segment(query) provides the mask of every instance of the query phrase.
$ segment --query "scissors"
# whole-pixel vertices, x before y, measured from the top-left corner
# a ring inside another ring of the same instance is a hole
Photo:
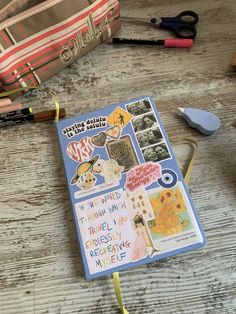
[[[161,17],[161,22],[157,24],[157,19],[155,18],[148,19],[131,17],[120,17],[124,20],[131,21],[135,21],[144,23],[153,24],[154,26],[158,26],[161,29],[166,29],[172,31],[178,38],[193,39],[197,36],[197,31],[194,25],[196,25],[199,19],[199,17],[197,13],[193,11],[187,10],[188,11],[183,11],[178,14],[177,16],[173,17]]]

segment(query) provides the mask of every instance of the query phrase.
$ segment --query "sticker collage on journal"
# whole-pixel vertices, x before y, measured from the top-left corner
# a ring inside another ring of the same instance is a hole
[[[192,201],[178,166],[170,144],[162,124],[155,104],[152,98],[145,96],[117,104],[82,115],[59,121],[57,125],[58,136],[67,179],[78,239],[85,271],[85,276],[88,280],[110,274],[114,272],[145,264],[203,246],[206,241]]]

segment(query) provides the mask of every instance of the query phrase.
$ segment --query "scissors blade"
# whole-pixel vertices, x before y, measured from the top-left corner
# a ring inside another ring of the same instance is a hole
[[[149,24],[154,24],[158,21],[157,20],[156,18],[146,18],[130,17],[125,17],[121,16],[121,20],[123,20],[129,22],[136,23],[147,24],[151,25]]]

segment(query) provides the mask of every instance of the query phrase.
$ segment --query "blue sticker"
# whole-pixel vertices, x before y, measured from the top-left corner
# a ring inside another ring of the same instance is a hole
[[[173,170],[169,169],[165,169],[163,170],[162,171],[162,176],[161,178],[157,180],[160,185],[165,188],[171,188],[175,186],[177,182],[177,175]]]

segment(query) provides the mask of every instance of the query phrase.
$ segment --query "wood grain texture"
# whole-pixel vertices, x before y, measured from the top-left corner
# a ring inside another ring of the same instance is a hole
[[[235,98],[236,74],[228,67],[236,48],[236,2],[219,0],[198,1],[194,0],[130,0],[121,2],[123,16],[146,16],[175,15],[183,9],[192,9],[200,14],[197,39],[191,51],[176,49],[163,49],[159,47],[139,47],[102,45],[49,80],[43,86],[55,91],[62,106],[66,108],[69,116],[86,112],[141,95],[150,95],[154,97],[170,141],[186,136],[191,136],[199,142],[198,158],[195,163],[189,188],[207,237],[207,244],[204,248],[121,273],[121,281],[124,303],[130,314],[148,313],[169,314],[177,313],[218,314],[236,313],[236,243],[235,225],[236,191],[236,111]],[[119,313],[111,277],[85,282],[82,269],[62,163],[55,128],[52,123],[22,125],[9,129],[1,129],[0,136],[0,183],[0,314],[26,314]],[[199,107],[213,112],[219,116],[222,124],[218,133],[211,137],[202,136],[188,126],[176,113],[179,106]],[[123,23],[120,35],[135,38],[162,38],[168,34],[163,31],[156,31],[146,26]],[[24,105],[31,105],[36,109],[51,109],[52,104],[45,95],[30,92],[20,99]],[[188,151],[185,146],[177,146],[175,152],[181,163],[188,159]]]

